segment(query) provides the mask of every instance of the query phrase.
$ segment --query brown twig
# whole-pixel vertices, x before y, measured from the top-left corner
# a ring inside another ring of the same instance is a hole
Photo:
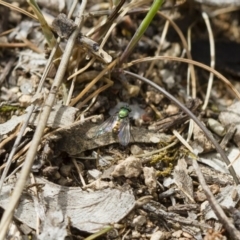
[[[99,73],[99,75],[92,80],[91,83],[88,84],[78,96],[71,101],[70,106],[74,106],[94,85],[95,84],[103,77],[105,73],[112,69],[116,64],[117,63],[117,59],[111,63]]]
[[[228,232],[228,233],[231,237],[232,240],[239,240],[240,238],[240,232],[238,231],[227,217],[222,209],[219,204],[214,197],[208,186],[207,186],[204,178],[201,171],[200,172],[199,166],[196,160],[194,160],[193,159],[192,164],[198,177],[198,179],[206,195],[208,201],[212,209],[218,218],[221,223],[222,223],[224,227]]]

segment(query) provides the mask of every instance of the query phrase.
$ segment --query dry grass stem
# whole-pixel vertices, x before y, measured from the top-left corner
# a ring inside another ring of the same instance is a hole
[[[212,29],[210,23],[209,18],[207,14],[208,13],[202,12],[202,16],[204,20],[207,27],[208,32],[209,36],[210,50],[210,59],[211,59],[210,63],[210,67],[213,69],[215,69],[215,44]],[[214,76],[212,72],[210,72],[208,83],[208,85],[205,100],[203,105],[202,108],[204,110],[206,109],[209,101],[210,96],[212,89],[213,80]]]
[[[159,43],[158,48],[155,55],[159,55],[163,45],[164,41],[166,37],[167,32],[169,28],[169,23],[168,19],[165,23],[162,33],[161,38]],[[156,62],[157,61],[152,61],[146,73],[146,77],[148,77],[153,70],[154,65]]]
[[[74,106],[90,89],[102,78],[105,74],[106,73],[110,70],[116,65],[117,61],[117,59],[111,63],[100,72],[99,75],[94,78],[83,90],[78,96],[73,99],[72,100],[70,104],[70,106]]]
[[[232,91],[239,100],[240,98],[240,94],[236,88],[232,85],[230,81],[225,78],[222,74],[208,66],[199,62],[192,60],[177,57],[165,56],[158,56],[154,57],[149,57],[143,58],[139,60],[135,60],[129,63],[125,64],[124,65],[123,67],[124,69],[136,64],[147,61],[152,61],[157,59],[162,60],[166,60],[177,61],[181,62],[190,63],[191,61],[191,64],[198,66],[212,73],[226,84]]]

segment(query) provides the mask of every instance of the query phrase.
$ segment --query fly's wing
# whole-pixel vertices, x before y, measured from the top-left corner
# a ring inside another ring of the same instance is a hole
[[[130,141],[131,134],[130,133],[130,125],[129,120],[127,117],[126,119],[122,119],[121,122],[119,131],[118,136],[120,144],[124,146],[128,145],[128,144]]]
[[[99,126],[96,130],[96,135],[95,135],[96,137],[100,135],[105,133],[106,132],[111,132],[113,127],[114,127],[115,123],[118,118],[118,116],[116,115],[114,115],[110,117]]]

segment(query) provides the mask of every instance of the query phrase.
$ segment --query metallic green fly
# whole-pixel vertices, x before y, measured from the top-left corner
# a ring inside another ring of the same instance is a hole
[[[98,136],[107,132],[112,132],[113,134],[118,136],[119,142],[121,145],[126,146],[130,141],[131,136],[130,129],[129,114],[131,111],[130,107],[128,106],[122,106],[119,111],[115,114],[102,123],[98,128],[96,132],[96,136]]]

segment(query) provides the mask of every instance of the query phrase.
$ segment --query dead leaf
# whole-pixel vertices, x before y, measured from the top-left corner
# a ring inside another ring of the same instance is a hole
[[[193,192],[193,185],[192,180],[188,173],[187,169],[187,165],[184,159],[180,159],[179,158],[178,163],[174,170],[174,176],[175,182],[178,187],[185,197],[185,200],[188,204],[189,202],[193,203],[196,201],[194,201]]]
[[[65,187],[54,184],[42,178],[36,178],[36,182],[39,184],[44,184],[42,191],[43,200],[46,204],[47,212],[55,212],[57,215],[56,209],[61,209],[65,223],[66,225],[68,222],[68,216],[71,220],[72,226],[80,230],[90,232],[95,232],[109,224],[116,223],[126,216],[133,208],[135,204],[135,200],[131,191],[126,191],[115,189],[106,189],[94,192],[89,192],[83,191],[79,188],[75,187]],[[22,194],[22,196],[17,209],[15,213],[15,217],[35,230],[36,224],[35,219],[37,219],[37,214],[35,210],[33,201],[29,196],[29,194]],[[6,208],[9,202],[12,190],[14,188],[15,182],[4,184],[0,198],[0,205],[2,208]],[[55,218],[52,213],[52,218]]]
[[[237,101],[229,107],[224,111],[222,111],[219,115],[219,119],[221,123],[222,123],[225,128],[227,128],[232,124],[236,124],[236,132],[233,139],[239,148],[240,146],[240,109],[240,101]]]
[[[236,186],[231,186],[229,185],[221,189],[220,193],[216,196],[216,198],[222,208],[227,209],[229,209],[235,207],[239,203],[240,197],[240,185]],[[205,220],[214,219],[218,219],[215,214],[207,201],[207,202],[205,202],[201,205],[201,209],[203,212],[203,213]],[[237,198],[233,198],[234,192],[237,192]]]
[[[61,127],[68,126],[75,121],[75,115],[76,114],[78,110],[77,108],[60,105],[56,105],[52,110],[49,117],[47,124],[48,127],[56,128]],[[8,121],[2,124],[0,124],[0,140],[2,135],[8,134],[12,132],[17,126],[19,124],[24,121],[25,121],[26,115],[27,114],[23,114],[23,115],[17,117],[13,117]],[[38,113],[33,113],[29,123],[31,125],[37,126],[39,117],[40,112],[36,112]]]

